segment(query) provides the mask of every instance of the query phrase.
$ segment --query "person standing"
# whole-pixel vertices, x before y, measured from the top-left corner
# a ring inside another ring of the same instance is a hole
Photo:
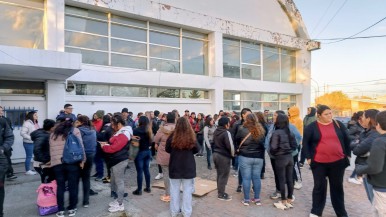
[[[8,169],[8,162],[7,157],[5,154],[8,150],[9,152],[14,141],[14,137],[13,132],[11,128],[8,124],[5,118],[0,118],[0,217],[4,217],[3,208],[4,201],[5,195],[5,179],[6,173]]]
[[[212,152],[213,142],[213,137],[216,127],[214,124],[214,120],[211,116],[207,117],[205,121],[205,125],[203,130],[204,140],[204,144],[206,149],[207,157],[207,168],[210,170],[212,170],[211,163]]]
[[[8,168],[6,172],[6,177],[9,181],[13,180],[17,178],[18,177],[14,175],[14,171],[12,166],[12,162],[11,158],[13,149],[12,150],[13,141],[11,145],[10,143],[9,149],[5,149],[4,152],[5,155],[7,159],[8,164]],[[13,134],[13,130],[11,120],[4,116],[4,111],[2,106],[0,106],[0,120],[6,121],[4,122],[7,123]]]
[[[59,122],[70,120],[73,122],[75,122],[77,118],[73,112],[73,106],[70,104],[65,104],[64,107],[64,111],[63,109],[57,117],[56,116],[56,121]]]
[[[167,123],[160,127],[154,139],[157,151],[157,155],[156,159],[158,164],[162,167],[165,189],[165,193],[160,199],[165,202],[170,202],[170,190],[169,171],[169,167],[170,154],[166,152],[165,148],[166,146],[166,142],[168,138],[172,133],[174,131],[175,125],[175,114],[171,112],[170,111],[167,115]]]
[[[373,212],[374,217],[386,217],[386,111],[382,111],[376,115],[376,123],[377,121],[376,129],[380,135],[380,136],[375,139],[371,147],[370,154],[367,160],[365,165],[356,165],[356,172],[360,175],[367,174],[368,179],[369,183],[373,186],[373,191],[374,197],[372,202]]]
[[[36,111],[30,111],[26,116],[26,118],[23,124],[20,134],[23,138],[23,144],[25,151],[26,155],[25,164],[25,174],[28,175],[36,175],[36,172],[32,171],[31,168],[31,162],[33,154],[34,146],[33,142],[31,139],[31,133],[36,130],[40,128],[38,124],[38,116]]]
[[[350,142],[347,129],[342,122],[332,120],[332,111],[327,105],[319,105],[317,108],[317,112],[318,120],[308,125],[304,132],[303,142],[307,163],[310,165],[314,180],[314,186],[312,194],[312,207],[310,216],[321,216],[325,207],[327,192],[327,180],[329,183],[331,201],[335,212],[337,216],[348,216],[344,202],[344,197],[343,180],[345,169],[350,163],[348,158],[351,157]]]
[[[315,121],[316,121],[316,109],[313,107],[308,107],[307,110],[307,114],[303,120],[303,129],[311,123]],[[301,153],[300,157],[299,166],[301,169],[304,165],[305,161],[305,154],[302,146],[301,148]]]
[[[198,153],[198,149],[195,135],[187,118],[182,117],[177,120],[176,126],[174,132],[169,137],[166,143],[166,152],[170,153],[169,170],[171,199],[170,204],[171,217],[175,217],[182,211],[183,217],[190,217],[192,214],[192,194],[194,191],[194,179],[196,176],[196,166],[194,154]],[[182,207],[180,204],[180,191],[181,185],[183,190]]]
[[[293,158],[294,166],[293,170],[294,188],[299,190],[302,186],[302,181],[300,168],[299,159],[299,154],[301,151],[301,140],[300,138],[298,148],[293,153]],[[297,106],[293,106],[288,109],[288,111],[289,123],[295,126],[296,128],[299,132],[302,137],[303,135],[303,131],[304,129],[303,122],[300,117],[300,110]]]
[[[213,137],[213,141],[214,143],[212,147],[213,151],[213,159],[215,166],[217,174],[217,179],[218,199],[228,201],[232,200],[232,197],[228,195],[225,191],[226,186],[228,181],[230,170],[230,166],[231,160],[235,153],[234,147],[231,134],[228,130],[230,126],[230,120],[226,117],[221,117],[218,122],[219,126],[217,128],[214,132]]]
[[[203,144],[204,138],[203,134],[205,123],[204,118],[204,114],[202,113],[198,113],[197,118],[197,123],[194,129],[194,130],[196,134],[197,141],[199,149],[199,153],[196,154],[196,156],[201,157],[203,156]]]

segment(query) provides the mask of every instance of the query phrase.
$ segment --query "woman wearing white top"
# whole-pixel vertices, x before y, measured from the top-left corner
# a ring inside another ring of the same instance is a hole
[[[40,128],[38,124],[38,116],[36,111],[30,111],[26,116],[25,122],[23,124],[20,134],[23,138],[23,144],[26,154],[25,165],[26,175],[34,175],[37,173],[30,169],[31,162],[33,153],[34,145],[30,135],[32,132]]]
[[[208,169],[211,170],[212,170],[211,163],[212,150],[213,142],[213,135],[216,128],[214,121],[212,117],[208,116],[205,121],[205,125],[203,130],[204,132],[204,142],[207,154],[207,159]]]

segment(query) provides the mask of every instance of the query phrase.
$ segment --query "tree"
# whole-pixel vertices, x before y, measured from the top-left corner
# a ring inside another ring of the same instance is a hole
[[[316,98],[315,101],[316,104],[321,104],[328,105],[333,111],[339,115],[340,115],[342,111],[346,110],[351,109],[351,102],[346,94],[345,94],[341,91],[333,91],[335,92],[328,93]]]
[[[189,98],[195,98],[196,99],[201,97],[201,95],[198,90],[192,90],[190,93]]]

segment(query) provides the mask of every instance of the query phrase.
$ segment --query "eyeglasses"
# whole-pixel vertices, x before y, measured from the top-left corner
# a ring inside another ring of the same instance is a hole
[[[67,109],[71,109],[72,110],[74,108],[70,107],[65,108]]]

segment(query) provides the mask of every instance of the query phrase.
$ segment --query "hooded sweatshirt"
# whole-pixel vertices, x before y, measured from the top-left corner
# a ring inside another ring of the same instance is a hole
[[[174,130],[175,126],[175,124],[173,123],[166,123],[166,124],[160,127],[155,136],[154,141],[156,145],[158,145],[157,153],[157,157],[156,158],[158,164],[162,166],[169,166],[170,154],[166,152],[165,147],[166,149],[166,142],[169,137]]]
[[[80,130],[86,155],[87,154],[95,154],[96,150],[97,141],[96,138],[96,131],[86,126],[81,126],[77,128]]]
[[[235,153],[235,149],[232,138],[231,133],[225,128],[220,126],[214,131],[213,138],[214,144],[213,148],[213,152],[221,154],[223,156],[231,158],[233,157]]]
[[[289,116],[289,122],[294,125],[298,130],[301,136],[302,134],[303,136],[303,122],[300,117],[300,111],[298,107],[297,106],[293,106],[288,110]]]
[[[130,141],[132,133],[132,130],[130,126],[127,126],[123,127],[112,136],[109,141],[109,145],[102,146],[103,152],[108,153],[106,158],[106,162],[110,168],[121,162],[128,159],[128,151],[129,147],[128,142]]]
[[[304,127],[305,127],[314,121],[316,121],[316,109],[314,107],[310,107],[311,111],[310,114],[307,114],[304,119],[303,122]]]

